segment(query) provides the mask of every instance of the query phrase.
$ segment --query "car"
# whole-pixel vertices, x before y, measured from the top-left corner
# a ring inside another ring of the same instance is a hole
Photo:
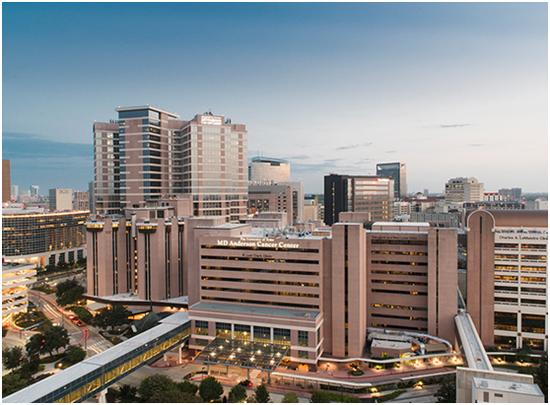
[[[242,380],[244,381],[240,381],[239,384],[245,387],[252,387],[253,383],[249,380]]]
[[[80,322],[79,318],[75,317],[74,317],[71,319],[73,323],[77,323]]]
[[[71,318],[71,320],[75,318],[75,316],[71,314],[67,315],[70,320]]]
[[[84,323],[83,322],[79,320],[80,321],[76,322],[76,325],[79,326],[84,326]]]

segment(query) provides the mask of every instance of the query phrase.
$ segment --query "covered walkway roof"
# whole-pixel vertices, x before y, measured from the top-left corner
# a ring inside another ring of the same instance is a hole
[[[274,344],[222,338],[217,338],[212,341],[195,357],[194,361],[204,363],[258,369],[266,371],[273,371],[278,367],[283,358],[287,353],[289,346],[286,346]]]

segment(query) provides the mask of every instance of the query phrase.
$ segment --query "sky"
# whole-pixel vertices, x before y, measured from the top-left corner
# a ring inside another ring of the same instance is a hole
[[[11,160],[11,182],[24,191],[37,184],[42,194],[55,187],[86,190],[93,177],[92,123],[117,119],[117,106],[153,105],[178,114],[185,121],[205,111],[231,118],[233,123],[245,123],[248,131],[249,159],[259,155],[289,160],[292,181],[304,181],[306,193],[322,193],[324,174],[376,174],[375,163],[404,162],[407,166],[408,192],[424,191],[441,192],[451,177],[476,177],[490,191],[521,186],[524,192],[548,192],[548,3],[2,3],[2,158]]]

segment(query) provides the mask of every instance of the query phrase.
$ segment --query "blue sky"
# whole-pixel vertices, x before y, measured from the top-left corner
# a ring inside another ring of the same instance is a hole
[[[409,192],[421,190],[440,192],[450,177],[476,176],[489,192],[508,187],[521,187],[526,191],[548,191],[548,5],[544,3],[104,3],[2,3],[2,125],[2,158],[11,160],[12,184],[18,184],[21,190],[38,183],[43,194],[47,189],[62,186],[84,191],[93,177],[92,122],[117,118],[115,107],[154,104],[188,119],[209,109],[232,119],[234,123],[246,123],[249,134],[249,158],[260,154],[290,160],[292,181],[305,181],[305,192],[321,192],[325,173],[355,174],[375,173],[375,162],[407,162]]]

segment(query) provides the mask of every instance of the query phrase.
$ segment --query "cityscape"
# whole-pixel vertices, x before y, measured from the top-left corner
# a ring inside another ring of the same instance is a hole
[[[2,283],[2,395],[4,403],[59,402],[457,402],[547,402],[548,390],[548,35],[548,4],[544,3],[7,3],[3,5]]]

